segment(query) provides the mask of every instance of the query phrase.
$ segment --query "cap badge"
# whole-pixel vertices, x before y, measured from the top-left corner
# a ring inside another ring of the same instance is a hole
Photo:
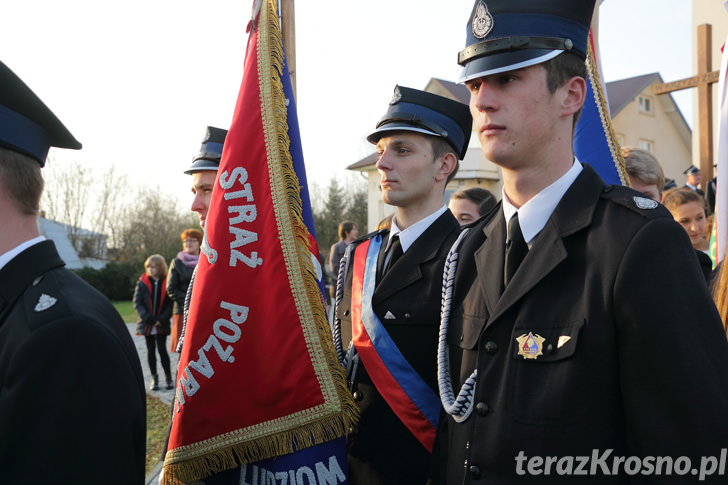
[[[393,105],[400,101],[402,97],[402,95],[399,89],[395,89],[394,93],[391,99],[389,104],[392,105]]]
[[[659,204],[654,200],[649,198],[634,196],[633,198],[638,208],[643,209],[653,209],[657,208]]]
[[[46,310],[54,306],[57,301],[57,299],[51,296],[44,293],[40,297],[34,309],[35,312],[41,312]]]
[[[539,335],[529,332],[529,335],[524,334],[516,338],[519,346],[518,355],[524,356],[524,359],[536,359],[542,354],[544,338]]]
[[[474,16],[472,22],[472,31],[474,36],[478,39],[483,39],[489,34],[493,27],[493,18],[487,8],[486,4],[481,0],[476,7]]]

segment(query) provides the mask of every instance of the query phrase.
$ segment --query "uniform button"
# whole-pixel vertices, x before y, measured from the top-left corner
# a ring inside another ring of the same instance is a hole
[[[496,353],[498,349],[498,346],[495,342],[491,341],[486,342],[486,343],[484,348],[487,353],[492,354]]]
[[[481,478],[482,476],[481,469],[480,471],[479,467],[472,465],[474,466],[470,466],[469,471],[471,478],[477,480]]]
[[[476,411],[479,416],[486,416],[489,412],[489,408],[487,404],[483,402],[478,402],[476,406]]]
[[[355,401],[359,401],[363,400],[364,396],[362,392],[358,391],[356,391],[353,393],[353,397]]]
[[[404,316],[407,319],[411,319],[411,314],[409,313],[405,313]]]
[[[344,311],[344,316],[348,316],[350,312],[348,309]]]

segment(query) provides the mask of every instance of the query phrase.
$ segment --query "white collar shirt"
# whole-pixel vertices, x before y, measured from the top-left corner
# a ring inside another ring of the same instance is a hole
[[[404,254],[407,250],[427,228],[447,210],[447,206],[443,205],[440,209],[403,230],[398,227],[396,223],[396,217],[393,217],[387,244],[386,252],[389,252],[393,236],[399,235],[400,243]]]
[[[573,164],[567,172],[549,186],[543,189],[519,208],[515,207],[508,199],[504,190],[502,190],[503,212],[507,226],[512,216],[518,213],[518,221],[524,238],[530,249],[533,238],[540,233],[565,193],[583,170],[582,164],[576,158]]]

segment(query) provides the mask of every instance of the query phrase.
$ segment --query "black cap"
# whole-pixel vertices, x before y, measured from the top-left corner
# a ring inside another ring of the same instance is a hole
[[[80,149],[82,146],[61,122],[18,76],[13,73],[4,63],[0,62],[0,146],[21,153],[34,159],[43,167],[50,147]]]
[[[476,0],[467,25],[466,48],[458,54],[458,62],[463,68],[458,82],[465,82],[479,77],[526,67],[548,61],[565,51],[571,51],[586,59],[588,35],[595,1],[589,0]]]
[[[463,159],[467,150],[472,128],[472,117],[468,106],[457,101],[427,92],[405,87],[395,86],[393,97],[386,113],[376,126],[376,130],[367,137],[368,141],[375,144],[388,133],[398,131],[408,131],[442,137],[453,147],[459,158]]]
[[[663,191],[666,191],[677,187],[677,185],[674,179],[666,179],[666,182],[663,187]]]
[[[691,165],[682,173],[685,175],[694,175],[700,173],[700,169],[697,167],[693,165]]]
[[[207,126],[206,131],[199,153],[194,157],[191,166],[183,173],[188,174],[203,171],[217,171],[219,167],[227,132],[229,131],[211,126]]]

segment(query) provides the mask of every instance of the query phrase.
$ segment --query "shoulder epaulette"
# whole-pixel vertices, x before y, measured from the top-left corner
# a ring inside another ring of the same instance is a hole
[[[648,218],[667,217],[673,218],[668,210],[660,203],[629,187],[618,185],[606,185],[602,192],[601,197],[627,208]]]

